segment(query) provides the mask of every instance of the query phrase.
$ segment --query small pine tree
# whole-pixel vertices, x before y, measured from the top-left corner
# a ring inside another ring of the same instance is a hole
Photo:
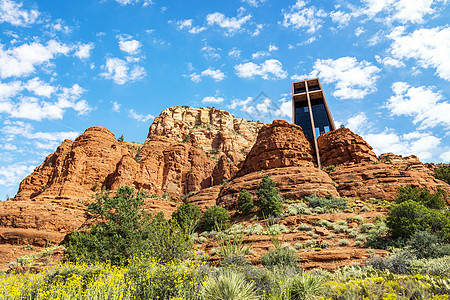
[[[450,166],[443,166],[443,167],[435,169],[434,172],[434,177],[443,181],[449,184],[450,184]]]
[[[124,138],[123,133],[117,140],[117,141],[122,142],[124,141]]]
[[[196,229],[200,221],[201,217],[201,211],[198,206],[191,203],[185,203],[178,207],[178,209],[172,213],[172,219],[174,219],[180,228],[187,233],[190,234]]]
[[[140,162],[142,157],[141,156],[141,148],[139,147],[134,158],[136,162]]]
[[[238,210],[241,214],[246,215],[248,214],[253,210],[255,206],[252,199],[252,195],[245,189],[244,189],[240,191],[238,199]]]
[[[260,208],[264,216],[271,217],[269,216],[277,217],[281,216],[283,212],[282,207],[281,197],[278,193],[279,191],[275,188],[276,184],[268,175],[264,175],[262,181],[259,185],[257,190],[257,194],[259,201],[258,205]]]

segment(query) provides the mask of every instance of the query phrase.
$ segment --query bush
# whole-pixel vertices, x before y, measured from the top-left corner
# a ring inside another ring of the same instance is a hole
[[[270,250],[263,254],[260,258],[261,263],[265,266],[281,266],[285,267],[292,266],[297,266],[297,257],[295,253],[291,248],[285,247],[278,247]]]
[[[201,293],[204,299],[216,300],[229,299],[252,300],[257,300],[258,298],[255,293],[254,289],[254,285],[245,281],[245,277],[241,274],[230,270],[226,270],[220,274],[216,277],[210,278],[204,285]]]
[[[191,203],[185,203],[178,207],[177,210],[172,213],[172,217],[179,226],[183,230],[187,233],[190,234],[196,229],[200,221],[201,217],[201,211],[198,206]]]
[[[260,208],[263,215],[267,217],[271,216],[276,217],[281,216],[283,212],[281,198],[278,194],[278,190],[275,188],[276,184],[268,175],[264,175],[262,181],[259,185],[257,191],[257,195],[259,200],[258,205]]]
[[[434,170],[434,177],[443,181],[449,184],[450,184],[450,166],[444,166]]]
[[[321,198],[315,195],[305,196],[305,200],[308,201],[310,206],[314,208],[320,207],[323,209],[322,213],[332,213],[344,210],[348,207],[348,200],[344,198],[333,197],[332,195],[328,195],[324,198]]]
[[[243,214],[246,215],[250,213],[251,213],[255,206],[252,199],[252,195],[245,189],[244,189],[240,191],[238,199],[238,211]]]
[[[450,218],[448,212],[447,213],[425,207],[424,205],[412,200],[408,200],[394,206],[389,213],[387,219],[386,223],[391,233],[394,238],[409,238],[417,231],[428,231],[441,234],[446,239],[450,238]]]
[[[72,261],[101,262],[107,261],[116,265],[126,265],[131,257],[145,253],[151,256],[164,260],[183,258],[192,247],[189,237],[181,231],[174,222],[165,220],[162,214],[153,217],[143,210],[144,201],[142,193],[135,193],[134,189],[126,186],[118,188],[115,196],[111,198],[106,192],[97,197],[96,201],[90,204],[86,210],[99,222],[92,226],[89,231],[71,233],[67,251],[67,258]]]
[[[412,249],[413,253],[416,257],[420,259],[425,258],[436,258],[448,255],[450,255],[450,245],[443,243],[443,239],[439,236],[430,232],[426,231],[416,231],[407,242],[407,245]]]
[[[444,191],[440,189],[435,194],[431,194],[429,190],[425,188],[418,188],[410,186],[399,187],[396,195],[395,202],[399,204],[404,202],[410,200],[417,202],[423,205],[428,208],[437,209],[441,209],[445,207],[444,196]]]
[[[215,205],[206,210],[202,218],[201,225],[203,229],[208,231],[215,230],[222,230],[228,228],[230,225],[229,221],[230,217],[228,212],[225,208]]]
[[[403,250],[387,257],[383,259],[378,257],[373,259],[365,265],[370,266],[375,269],[386,270],[392,273],[399,274],[411,274],[411,268],[412,262],[415,258],[411,253],[411,252]]]
[[[289,299],[296,300],[301,300],[312,299],[316,296],[319,296],[323,290],[324,286],[324,282],[320,277],[303,274],[299,276],[296,276],[292,279],[288,281],[288,288]]]

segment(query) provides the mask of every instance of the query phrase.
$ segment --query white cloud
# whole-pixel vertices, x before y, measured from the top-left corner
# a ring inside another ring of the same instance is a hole
[[[152,0],[114,0],[117,2],[122,5],[136,4],[137,3],[142,2],[144,7],[149,5],[154,3],[153,2]]]
[[[120,50],[121,50],[129,54],[129,55],[133,55],[138,53],[141,46],[142,46],[140,42],[131,38],[130,36],[124,35],[120,35],[119,37],[118,35],[119,41],[119,46]]]
[[[17,146],[10,143],[5,143],[7,144],[4,144],[0,147],[5,150],[12,151],[17,150]]]
[[[0,0],[0,23],[6,22],[16,26],[28,26],[32,24],[37,20],[39,16],[39,12],[36,10],[28,10],[22,9],[23,4],[14,1],[8,0]]]
[[[399,68],[400,67],[404,67],[405,65],[402,61],[389,57],[381,58],[380,56],[376,55],[375,57],[378,63],[382,64],[389,67],[395,67]]]
[[[414,132],[406,134],[400,135],[391,129],[387,129],[381,133],[372,133],[363,135],[363,138],[372,146],[375,153],[379,155],[383,153],[387,153],[391,152],[398,155],[416,155],[423,161],[428,161],[432,159],[441,142],[441,139],[436,137],[429,133]]]
[[[17,185],[23,178],[32,172],[35,167],[34,165],[26,165],[23,163],[16,163],[11,165],[5,166],[0,166],[0,185],[7,186]]]
[[[400,59],[415,59],[424,68],[435,68],[438,76],[443,79],[450,81],[450,27],[444,28],[436,27],[431,29],[421,28],[408,35],[401,35],[403,27],[400,27],[390,36],[393,40],[390,51],[395,58]]]
[[[283,79],[287,77],[287,72],[283,70],[282,65],[280,61],[274,59],[266,60],[266,61],[259,65],[252,62],[241,64],[235,66],[236,73],[239,77],[246,78],[252,78],[256,76],[260,76],[267,81],[270,78]]]
[[[150,120],[154,119],[154,116],[150,114],[146,115],[140,114],[138,114],[135,110],[131,109],[129,111],[129,116],[133,119],[139,122],[146,122]]]
[[[204,97],[202,100],[203,103],[220,103],[224,101],[224,98],[220,97],[208,96],[209,97]]]
[[[352,15],[349,13],[348,13],[341,11],[334,11],[330,13],[330,16],[333,22],[338,23],[339,27],[343,27],[347,25],[351,19]]]
[[[239,58],[241,53],[241,50],[239,50],[234,47],[234,48],[231,49],[228,53],[228,55],[233,57],[235,58]]]
[[[22,84],[20,81],[14,81],[12,82],[4,83],[0,82],[0,102],[5,101],[15,96],[23,89]]]
[[[26,89],[38,96],[42,96],[48,98],[54,93],[56,92],[57,88],[54,87],[49,84],[44,82],[37,77],[34,78],[30,80],[29,80],[25,86]]]
[[[206,30],[206,27],[200,26],[193,26],[192,23],[193,20],[192,19],[188,19],[186,20],[182,20],[177,22],[177,26],[178,30],[188,29],[189,33],[196,34]]]
[[[76,51],[74,55],[79,58],[82,59],[86,59],[90,57],[90,51],[94,48],[94,44],[92,43],[88,43],[86,44],[80,44],[76,46]]]
[[[6,136],[8,140],[13,140],[17,136],[22,136],[27,139],[31,140],[49,141],[62,141],[66,139],[74,140],[80,133],[75,131],[61,132],[34,132],[34,128],[31,124],[20,121],[16,121],[12,122],[8,120],[4,122],[5,126],[0,130]]]
[[[270,43],[268,51],[270,52],[279,50],[279,47],[275,45],[271,44]]]
[[[365,60],[359,62],[355,57],[342,57],[335,60],[332,59],[316,60],[313,67],[313,71],[308,75],[299,76],[299,78],[312,78],[319,77],[325,84],[335,83],[336,85],[333,94],[336,97],[342,99],[362,99],[367,95],[376,91],[376,83],[380,69]]]
[[[229,33],[233,33],[240,30],[243,25],[252,18],[252,14],[233,17],[226,17],[224,14],[217,12],[210,14],[207,15],[206,20],[208,24],[208,25],[212,26],[213,25],[217,25],[222,28],[226,29]]]
[[[370,126],[368,119],[365,113],[363,112],[362,112],[348,119],[346,123],[346,127],[358,134],[368,129]]]
[[[440,2],[446,5],[446,0],[365,0],[364,2],[365,6],[355,10],[354,15],[358,16],[365,15],[371,18],[375,17],[378,13],[383,13],[387,16],[379,21],[397,21],[403,23],[410,22],[414,24],[419,24],[424,22],[424,16],[435,13],[435,6]]]
[[[280,117],[288,118],[290,121],[292,117],[292,101],[288,99],[289,100],[282,99],[281,102],[281,104],[278,110],[275,111],[275,115],[279,116]]]
[[[253,59],[256,59],[268,56],[270,56],[270,53],[265,51],[259,51],[252,54],[252,56]]]
[[[208,45],[205,45],[205,46],[201,48],[201,52],[202,52],[204,57],[211,60],[216,60],[220,59],[221,55],[220,56],[219,51],[221,51],[221,48],[214,48]]]
[[[450,163],[450,151],[449,151],[442,153],[439,157],[443,163]]]
[[[0,77],[5,78],[12,77],[16,77],[28,75],[35,71],[36,67],[48,62],[56,56],[56,55],[61,54],[67,55],[70,50],[69,46],[60,43],[54,40],[51,40],[45,45],[35,42],[28,44],[24,44],[15,48],[4,50],[4,45],[0,44]]]
[[[121,104],[117,103],[119,102],[113,101],[112,103],[113,107],[112,105],[112,110],[115,112],[120,112]]]
[[[404,82],[396,82],[392,85],[392,89],[395,94],[389,98],[386,104],[386,108],[390,110],[392,115],[403,115],[413,117],[413,124],[420,124],[419,129],[431,128],[440,125],[450,128],[450,103],[444,100],[443,95],[439,92],[434,92],[432,87],[427,87],[423,86],[417,87],[412,87],[408,84]]]
[[[105,65],[102,66],[102,68],[105,72],[101,73],[100,75],[108,79],[112,79],[115,83],[120,85],[124,84],[129,81],[135,81],[143,78],[146,74],[144,68],[140,66],[134,66],[130,69],[129,64],[125,61],[121,59],[117,58],[107,58]]]
[[[229,107],[227,108],[234,109],[235,109],[239,107],[246,107],[251,103],[253,99],[252,97],[248,97],[247,99],[243,100],[237,99],[233,99],[231,104],[227,106]]]
[[[5,113],[14,118],[21,118],[39,121],[43,119],[62,119],[65,112],[69,108],[74,110],[80,114],[86,114],[92,109],[85,100],[79,100],[85,91],[85,90],[75,83],[71,88],[66,88],[54,87],[42,81],[38,77],[30,80],[25,84],[19,87],[15,84],[16,92],[26,89],[33,93],[37,96],[49,98],[56,93],[56,101],[44,101],[38,98],[30,96],[21,96],[17,99],[7,98],[0,102],[0,113]]]
[[[243,3],[247,3],[249,5],[254,7],[258,7],[264,4],[267,0],[242,0]]]
[[[361,34],[365,32],[365,31],[364,27],[361,26],[357,28],[356,27],[355,34],[357,37],[361,35]]]
[[[312,34],[322,27],[323,19],[321,19],[327,15],[323,10],[310,5],[306,6],[307,2],[302,0],[297,0],[297,2],[287,10],[283,10],[284,19],[282,23],[283,27],[292,27],[296,29],[300,29],[304,28],[307,32]]]
[[[190,77],[192,81],[197,83],[200,82],[202,77],[210,77],[216,81],[221,81],[226,77],[224,73],[219,69],[215,70],[210,68],[203,71],[199,74],[195,73],[190,74],[189,77]]]

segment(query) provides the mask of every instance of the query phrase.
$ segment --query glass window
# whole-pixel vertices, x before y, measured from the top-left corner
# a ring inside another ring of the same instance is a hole
[[[325,133],[329,132],[330,130],[329,131],[329,126],[324,126],[324,129]]]
[[[305,108],[304,106],[304,112],[309,112],[309,109],[307,105]]]

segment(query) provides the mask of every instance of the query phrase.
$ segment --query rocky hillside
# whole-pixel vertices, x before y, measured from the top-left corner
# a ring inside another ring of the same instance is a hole
[[[399,186],[409,184],[420,187],[425,187],[433,191],[442,188],[450,191],[450,186],[432,176],[432,167],[424,165],[414,155],[403,158],[393,154],[385,154],[378,158],[366,142],[348,129],[339,129],[320,136],[318,141],[323,170],[316,167],[314,148],[299,126],[280,120],[267,124],[235,118],[226,111],[213,108],[194,108],[177,106],[163,110],[150,127],[146,141],[142,144],[119,141],[108,129],[101,127],[90,127],[74,141],[66,140],[38,167],[21,182],[19,190],[14,199],[0,203],[0,255],[2,264],[23,252],[22,248],[13,245],[32,245],[42,248],[47,242],[60,243],[70,231],[82,228],[86,221],[85,207],[103,189],[114,191],[123,184],[148,191],[147,209],[153,212],[163,211],[167,218],[182,201],[198,204],[203,210],[217,204],[231,210],[235,209],[238,194],[241,189],[246,189],[254,195],[263,176],[267,174],[276,182],[281,195],[288,200],[300,199],[308,195],[354,197],[363,201],[371,199],[392,200]],[[297,226],[300,221],[290,220]]]

